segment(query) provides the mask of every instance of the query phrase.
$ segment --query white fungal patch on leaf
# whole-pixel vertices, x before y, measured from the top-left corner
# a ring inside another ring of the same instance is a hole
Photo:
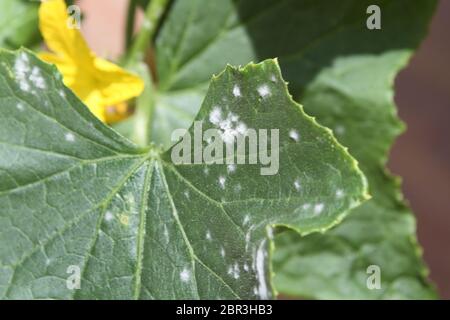
[[[191,275],[190,271],[186,268],[184,268],[180,273],[180,278],[182,282],[188,282],[190,280],[191,276]]]
[[[219,184],[222,189],[226,188],[225,187],[226,179],[224,176],[220,176],[218,182],[219,180]]]
[[[25,110],[24,109],[24,105],[22,103],[18,103],[16,106],[17,109],[21,111]]]
[[[247,225],[250,220],[250,216],[248,215],[246,215],[244,216],[243,225]]]
[[[32,85],[40,89],[46,89],[46,84],[45,80],[42,75],[40,69],[37,67],[30,68],[28,56],[22,52],[16,59],[14,65],[15,76],[18,82],[19,82],[19,86],[21,90],[27,92],[31,90]],[[36,91],[32,90],[31,93],[36,93]]]
[[[106,211],[105,216],[105,220],[107,221],[111,221],[114,217],[112,213],[110,212],[112,211]]]
[[[308,203],[304,203],[306,204],[303,204],[302,208],[305,210],[308,210],[311,206],[312,205]]]
[[[236,165],[234,164],[231,164],[227,165],[227,172],[230,174],[235,172],[236,170]]]
[[[239,116],[233,113],[230,113],[229,116],[229,120],[234,123],[235,122],[239,121]]]
[[[238,85],[234,85],[233,90],[233,95],[236,97],[240,97],[241,95],[241,91]]]
[[[249,248],[251,244],[251,231],[248,231],[245,236],[245,250],[247,251]]]
[[[217,125],[222,121],[222,113],[220,108],[218,107],[214,107],[209,116],[209,121],[214,124]]]
[[[242,123],[239,123],[236,129],[238,133],[242,135],[246,135],[248,130],[247,125],[246,127],[245,123],[241,122]]]
[[[276,82],[277,80],[276,76],[273,74],[270,76],[270,80],[273,82]]]
[[[75,135],[72,133],[66,133],[65,136],[65,140],[69,142],[74,142],[75,140]]]
[[[345,195],[344,194],[343,190],[339,189],[336,191],[336,198],[340,199],[341,198]]]
[[[209,229],[206,233],[206,239],[209,241],[213,240],[212,239],[212,237],[210,232]]]
[[[30,77],[29,77],[31,81],[37,88],[44,89],[46,88],[46,83],[40,72],[39,68],[35,67],[33,67]]]
[[[301,187],[300,180],[298,177],[294,182],[294,187],[297,192],[301,190]]]
[[[266,282],[265,263],[265,246],[266,240],[263,240],[258,248],[256,252],[255,259],[255,263],[258,281],[259,283],[257,291],[257,293],[261,299],[265,300],[269,298],[269,294],[268,287]]]
[[[15,76],[18,82],[19,82],[19,86],[22,91],[28,92],[31,88],[30,84],[28,80],[30,69],[28,56],[24,53],[22,51],[15,60],[14,66]]]
[[[324,204],[322,203],[317,203],[319,204],[315,204],[314,208],[314,212],[315,214],[319,214],[323,211],[324,207]]]
[[[299,134],[297,130],[292,129],[292,130],[289,131],[289,137],[296,142],[298,142],[300,138]]]
[[[170,239],[168,229],[166,225],[164,225],[163,232],[164,237],[166,241],[166,243],[168,243]]]
[[[269,227],[267,230],[267,232],[269,239],[273,239],[274,235],[273,232],[273,228]]]
[[[267,84],[263,84],[257,88],[258,94],[263,98],[267,97],[271,95],[271,93],[270,89]]]
[[[190,199],[190,194],[188,190],[185,190],[183,193],[186,198],[189,199]]]
[[[222,139],[226,144],[230,144],[234,143],[236,137],[240,134],[245,134],[247,131],[247,127],[244,123],[239,121],[239,116],[231,112],[224,118],[221,111],[219,107],[215,106],[209,115],[209,121],[213,124],[219,127],[220,131],[220,135]]]
[[[228,270],[228,274],[232,276],[235,279],[239,279],[240,277],[240,269],[238,263],[233,264],[235,265],[229,267]]]
[[[221,246],[220,255],[224,258],[225,257],[226,253],[224,248],[222,247]]]

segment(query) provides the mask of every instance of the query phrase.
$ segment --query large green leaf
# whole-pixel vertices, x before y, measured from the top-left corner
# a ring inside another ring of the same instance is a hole
[[[275,282],[278,290],[286,294],[326,299],[346,298],[353,299],[427,299],[436,297],[434,289],[426,282],[427,272],[420,257],[420,251],[415,239],[415,220],[409,209],[404,205],[398,180],[394,179],[384,169],[386,154],[394,138],[402,128],[401,123],[397,120],[392,99],[392,81],[396,73],[406,62],[411,52],[391,52],[383,55],[338,60],[333,66],[324,70],[306,90],[303,101],[310,106],[307,111],[337,131],[339,140],[350,148],[353,155],[360,161],[362,169],[368,177],[372,199],[354,210],[345,222],[323,235],[310,235],[303,239],[292,233],[283,234],[277,238],[274,258]],[[369,290],[366,283],[368,277],[367,268],[373,265],[379,266],[381,273],[381,288]],[[366,74],[372,75],[370,85],[361,77]],[[346,117],[347,112],[353,116]],[[363,92],[371,94],[359,94]]]
[[[156,41],[158,71],[156,105],[146,126],[140,125],[142,119],[136,116],[134,128],[155,142],[170,146],[169,135],[174,128],[189,126],[199,107],[211,74],[219,72],[227,62],[237,65],[277,56],[285,76],[296,99],[303,102],[308,112],[315,115],[320,122],[330,127],[363,165],[365,172],[369,177],[373,200],[354,212],[348,220],[335,232],[346,236],[314,236],[310,239],[292,235],[293,249],[285,238],[279,245],[280,252],[276,259],[277,283],[280,292],[318,298],[333,297],[353,298],[410,297],[429,297],[435,294],[426,282],[426,274],[415,239],[414,218],[402,202],[398,184],[387,175],[383,168],[388,150],[394,138],[401,131],[392,100],[392,80],[424,35],[436,2],[431,0],[393,0],[389,1],[355,0],[330,1],[324,0],[249,0],[242,1],[224,0],[218,1],[184,0],[175,2]],[[366,287],[366,268],[371,264],[380,265],[382,273],[382,290],[369,291]],[[368,30],[366,26],[366,7],[375,3],[381,7],[382,30]],[[322,239],[320,246],[315,244],[318,238]],[[289,251],[281,251],[283,245]]]
[[[0,3],[0,48],[6,48],[13,49],[18,48],[21,46],[34,45],[39,38],[39,32],[37,27],[38,23],[38,10],[39,2],[31,0],[2,0]]]
[[[325,230],[340,221],[348,211],[366,197],[365,181],[354,160],[336,141],[329,131],[304,114],[301,107],[292,100],[283,81],[276,61],[270,60],[257,65],[251,64],[242,69],[228,68],[212,80],[201,109],[196,118],[206,128],[220,128],[222,134],[236,132],[236,128],[279,129],[280,145],[280,167],[277,175],[260,175],[261,165],[199,164],[176,164],[171,161],[171,150],[162,153],[155,147],[139,149],[98,121],[69,89],[64,87],[56,68],[44,63],[25,51],[14,53],[2,51],[0,55],[0,297],[8,299],[25,298],[142,299],[161,298],[269,298],[273,296],[270,268],[270,251],[273,227],[281,224],[302,234]],[[81,286],[79,290],[69,290],[66,285],[67,271],[69,266],[78,266],[81,272]],[[246,149],[244,154],[248,157],[251,150]]]

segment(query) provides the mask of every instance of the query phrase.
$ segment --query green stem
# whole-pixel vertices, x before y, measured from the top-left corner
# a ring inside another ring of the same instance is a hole
[[[132,41],[133,34],[135,22],[135,18],[137,6],[136,0],[130,0],[129,3],[127,15],[126,31],[125,36],[125,41],[127,51],[130,48]]]
[[[133,42],[126,59],[126,64],[131,65],[137,62],[143,60],[148,49],[152,41],[158,26],[161,18],[170,0],[152,0],[147,7],[145,12],[145,16],[143,25]]]
[[[136,104],[135,119],[133,130],[133,141],[142,146],[147,146],[151,141],[151,136],[153,116],[154,108],[155,110],[157,96],[149,68],[146,64],[140,63],[136,68],[140,76],[144,79],[145,87],[143,94],[137,98]]]

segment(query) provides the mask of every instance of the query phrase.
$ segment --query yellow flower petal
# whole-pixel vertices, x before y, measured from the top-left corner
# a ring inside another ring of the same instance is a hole
[[[140,95],[144,89],[144,83],[140,78],[130,73],[110,62],[96,57],[95,62],[95,66],[98,74],[96,74],[100,89],[103,96],[104,106],[114,105]]]
[[[78,61],[82,61],[84,65],[91,64],[95,56],[94,55],[89,48],[81,34],[76,28],[69,28],[67,22],[69,18],[67,12],[67,7],[64,0],[48,0],[42,2],[39,9],[39,25],[41,33],[49,49],[59,56],[61,56],[67,59],[72,59]]]
[[[129,109],[127,103],[123,102],[114,106],[108,107],[106,109],[106,122],[109,123],[115,123],[120,121],[126,118],[130,115]]]
[[[128,72],[114,64],[98,57],[89,49],[79,30],[67,26],[68,17],[66,3],[62,0],[48,0],[41,3],[39,12],[40,30],[48,47],[54,53],[41,53],[40,57],[47,62],[55,64],[63,75],[64,83],[76,93],[78,97],[82,100],[97,117],[103,121],[107,120],[106,107],[114,106],[141,94],[144,88],[144,82],[137,76]]]

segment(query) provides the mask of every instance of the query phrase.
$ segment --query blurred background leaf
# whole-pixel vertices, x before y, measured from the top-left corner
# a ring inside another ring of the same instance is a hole
[[[2,0],[0,3],[0,47],[4,48],[13,49],[19,48],[20,46],[32,47],[40,42],[40,35],[38,27],[38,14],[39,2],[26,0]]]

